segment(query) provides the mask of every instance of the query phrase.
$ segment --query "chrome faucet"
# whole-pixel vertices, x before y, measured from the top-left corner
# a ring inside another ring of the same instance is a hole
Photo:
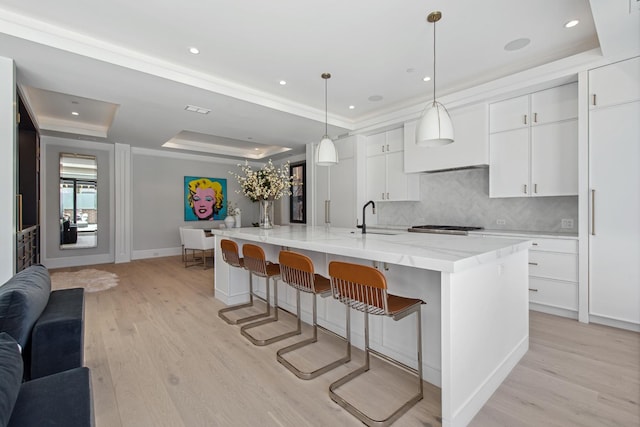
[[[365,212],[366,208],[368,205],[372,205],[372,213],[375,214],[375,205],[374,201],[370,200],[363,207],[363,213],[362,218],[363,216],[363,221],[362,225],[357,225],[357,228],[361,228],[362,230],[362,234],[366,234],[366,227]]]

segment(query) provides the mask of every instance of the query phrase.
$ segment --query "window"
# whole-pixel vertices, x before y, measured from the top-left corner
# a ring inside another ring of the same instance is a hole
[[[292,184],[290,200],[290,223],[301,223],[306,224],[306,193],[305,189],[306,181],[306,163],[298,163],[291,165],[290,171],[290,175],[293,179]]]

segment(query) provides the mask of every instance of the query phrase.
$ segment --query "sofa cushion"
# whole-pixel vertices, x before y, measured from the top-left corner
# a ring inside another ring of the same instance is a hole
[[[6,332],[14,338],[22,348],[26,346],[33,326],[47,304],[51,290],[51,284],[48,270],[43,265],[33,265],[18,273],[0,287],[0,332]]]
[[[17,342],[8,334],[2,332],[0,335],[0,427],[6,427],[18,396],[22,380],[23,370],[23,363]]]
[[[94,425],[94,419],[89,369],[85,367],[80,367],[26,382],[22,385],[7,427],[40,427],[44,426],[75,427],[90,427]]]

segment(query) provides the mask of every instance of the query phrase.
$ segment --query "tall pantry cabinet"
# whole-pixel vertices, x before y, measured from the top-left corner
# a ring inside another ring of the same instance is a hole
[[[589,71],[589,265],[589,312],[591,321],[640,330],[640,56]]]

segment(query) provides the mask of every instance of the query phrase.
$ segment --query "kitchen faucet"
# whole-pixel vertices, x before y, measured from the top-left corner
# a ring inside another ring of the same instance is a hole
[[[375,205],[374,201],[370,200],[363,207],[363,213],[362,218],[363,216],[363,221],[362,225],[357,225],[357,228],[361,228],[362,230],[362,234],[366,234],[366,227],[365,212],[366,208],[368,205],[372,205],[372,213],[375,214]]]

